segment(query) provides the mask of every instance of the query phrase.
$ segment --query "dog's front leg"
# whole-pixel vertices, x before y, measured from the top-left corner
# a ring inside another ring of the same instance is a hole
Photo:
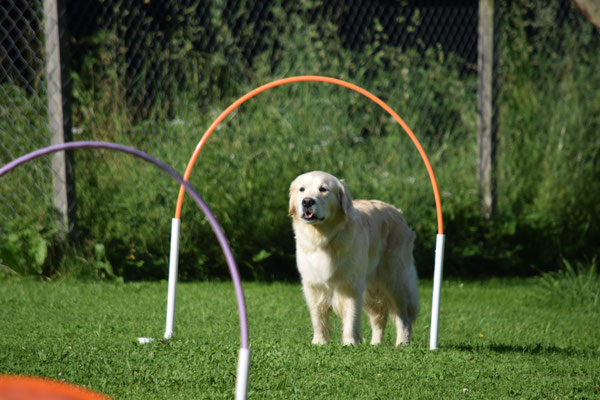
[[[362,300],[362,294],[353,289],[345,289],[336,293],[336,309],[342,320],[343,329],[342,334],[342,345],[359,345],[361,338],[361,322]]]
[[[310,314],[314,334],[312,342],[314,344],[327,344],[330,336],[330,331],[329,316],[331,304],[331,296],[328,290],[323,285],[315,285],[307,283],[303,285],[303,289],[305,297]]]

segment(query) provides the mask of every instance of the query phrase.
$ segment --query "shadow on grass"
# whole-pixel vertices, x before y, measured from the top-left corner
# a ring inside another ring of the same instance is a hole
[[[551,345],[533,344],[519,345],[496,343],[492,343],[488,344],[475,345],[465,344],[459,344],[449,345],[448,348],[455,350],[473,353],[478,352],[490,352],[502,354],[518,354],[541,355],[550,355],[557,354],[569,356],[584,355],[594,353],[598,353],[599,349],[586,349],[562,348]]]

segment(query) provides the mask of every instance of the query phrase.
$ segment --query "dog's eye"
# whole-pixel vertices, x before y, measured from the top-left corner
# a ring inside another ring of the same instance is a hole
[[[320,188],[319,186],[319,191],[322,193],[327,192],[327,188],[322,186]]]
[[[300,192],[304,192],[305,188],[304,187],[300,187],[299,190]]]

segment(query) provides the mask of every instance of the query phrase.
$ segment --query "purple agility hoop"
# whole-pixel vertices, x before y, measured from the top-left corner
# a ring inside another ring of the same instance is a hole
[[[32,160],[54,152],[84,148],[101,148],[129,154],[142,159],[158,167],[175,179],[178,183],[184,187],[207,218],[216,236],[226,260],[235,290],[239,314],[241,343],[238,364],[235,399],[246,399],[250,356],[247,313],[239,272],[232,252],[227,239],[221,226],[209,207],[198,192],[187,182],[170,166],[142,151],[122,145],[113,143],[92,141],[75,141],[42,148],[22,156],[0,168],[0,178],[17,167]]]

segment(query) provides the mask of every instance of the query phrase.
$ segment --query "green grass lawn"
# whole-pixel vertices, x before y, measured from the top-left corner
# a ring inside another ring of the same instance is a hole
[[[431,281],[423,280],[420,286],[422,302],[421,313],[414,329],[413,343],[407,348],[393,348],[393,328],[389,325],[382,346],[372,347],[367,344],[370,333],[367,321],[363,319],[363,334],[367,342],[355,348],[341,347],[340,320],[333,318],[333,343],[319,347],[311,345],[311,327],[299,285],[247,283],[245,289],[249,313],[252,360],[248,397],[254,399],[429,399],[600,398],[600,319],[598,307],[592,304],[560,301],[560,297],[542,290],[539,279],[494,280],[480,281],[448,281],[443,286],[440,326],[439,351],[428,351]],[[0,286],[0,373],[39,375],[87,386],[118,399],[199,399],[232,398],[239,341],[239,329],[233,289],[230,283],[186,283],[179,286],[174,340],[141,345],[136,342],[138,336],[163,337],[166,283],[85,283],[70,281],[48,283],[29,280],[3,280]]]

